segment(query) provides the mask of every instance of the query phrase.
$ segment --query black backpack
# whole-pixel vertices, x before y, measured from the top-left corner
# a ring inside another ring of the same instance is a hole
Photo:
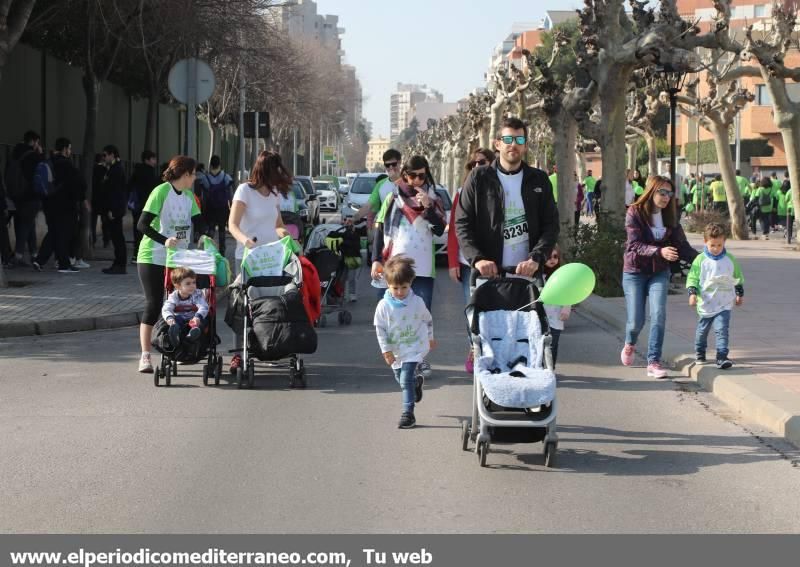
[[[772,205],[772,196],[771,192],[767,192],[766,188],[762,188],[760,193],[758,202],[759,206],[767,207]]]
[[[226,209],[229,204],[229,194],[227,176],[223,174],[221,177],[221,181],[216,183],[212,182],[211,176],[205,175],[209,183],[209,186],[205,200],[205,205],[207,209]]]
[[[32,185],[26,178],[23,172],[22,163],[33,151],[32,149],[27,151],[18,159],[9,159],[4,176],[7,197],[13,201],[25,200],[32,195]]]

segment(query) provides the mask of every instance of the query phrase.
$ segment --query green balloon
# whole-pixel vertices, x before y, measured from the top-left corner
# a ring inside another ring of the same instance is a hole
[[[575,305],[585,300],[593,291],[596,280],[594,272],[587,265],[580,263],[571,263],[562,266],[549,277],[540,295],[540,299],[544,304],[564,306]]]

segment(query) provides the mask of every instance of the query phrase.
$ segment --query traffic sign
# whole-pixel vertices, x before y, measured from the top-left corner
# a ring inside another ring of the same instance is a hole
[[[323,146],[323,161],[335,161],[335,146]]]
[[[244,138],[254,138],[256,137],[266,139],[270,138],[270,119],[269,112],[244,112]],[[258,125],[258,136],[255,136],[255,127],[256,115],[257,113]]]
[[[215,88],[215,77],[213,71],[205,61],[195,58],[179,60],[171,69],[168,76],[168,84],[170,92],[179,102],[189,104],[193,99],[194,104],[201,104],[213,95]]]

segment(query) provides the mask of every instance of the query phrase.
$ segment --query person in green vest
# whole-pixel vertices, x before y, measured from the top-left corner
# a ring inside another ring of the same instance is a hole
[[[772,182],[769,177],[764,177],[755,191],[752,197],[752,201],[754,201],[754,212],[757,216],[758,221],[761,225],[764,240],[769,240],[770,224],[773,211]]]
[[[710,185],[710,189],[712,196],[712,209],[721,213],[727,214],[728,210],[727,197],[725,187],[720,174],[716,174]]]
[[[593,176],[592,170],[588,170],[587,175],[584,180],[584,188],[587,216],[594,216],[594,211],[596,203],[595,198],[595,189],[597,181]]]
[[[795,219],[794,210],[794,205],[792,195],[793,191],[791,188],[785,193],[786,213],[786,234],[787,244],[791,244]]]
[[[736,169],[735,176],[736,174],[736,180],[739,191],[745,202],[749,199],[750,189],[750,183],[747,178],[741,176],[741,170]]]
[[[776,230],[779,223],[778,206],[779,196],[781,192],[782,181],[778,177],[777,173],[773,171],[771,179],[773,203],[772,213],[770,221],[770,225],[774,231]]]
[[[558,188],[557,179],[558,177],[557,172],[557,168],[554,164],[551,169],[551,174],[549,175],[549,179],[551,183],[552,188],[554,197],[556,204],[558,201]]]
[[[644,182],[641,175],[640,171],[637,169],[633,169],[633,178],[632,183],[635,195],[637,199],[644,193]]]

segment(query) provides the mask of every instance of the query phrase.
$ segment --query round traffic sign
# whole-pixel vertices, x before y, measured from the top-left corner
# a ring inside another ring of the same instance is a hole
[[[205,61],[195,58],[179,60],[170,70],[168,78],[168,84],[170,92],[179,102],[189,103],[190,97],[190,89],[193,85],[195,92],[194,100],[197,105],[204,102],[213,94],[215,87],[215,77],[213,71]]]

